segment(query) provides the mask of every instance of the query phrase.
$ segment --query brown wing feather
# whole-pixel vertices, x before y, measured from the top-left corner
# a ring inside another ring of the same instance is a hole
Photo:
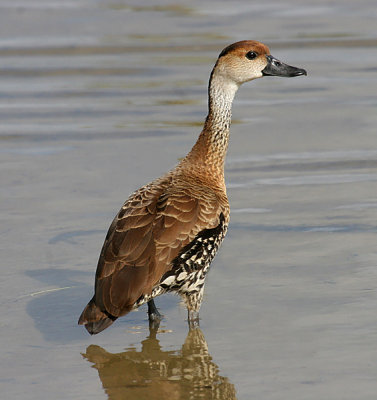
[[[141,295],[149,293],[159,281],[164,273],[171,267],[171,261],[178,255],[180,250],[191,241],[201,230],[215,227],[219,222],[219,216],[227,205],[224,201],[220,202],[218,196],[210,189],[198,186],[188,187],[187,182],[171,182],[170,178],[148,185],[134,193],[124,205],[110,227],[99,260],[96,275],[95,303],[101,310],[115,317],[123,315],[130,311],[135,303]]]

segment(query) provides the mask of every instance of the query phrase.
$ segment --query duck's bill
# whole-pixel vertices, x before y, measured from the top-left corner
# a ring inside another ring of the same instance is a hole
[[[306,70],[292,66],[286,64],[277,59],[270,55],[266,56],[268,64],[262,72],[264,76],[271,76],[290,77],[294,77],[303,75],[307,75]]]

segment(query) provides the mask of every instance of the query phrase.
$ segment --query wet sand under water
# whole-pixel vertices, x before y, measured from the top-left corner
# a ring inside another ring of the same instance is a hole
[[[376,235],[377,229],[376,52],[377,35],[375,3],[371,1],[333,3],[295,0],[258,5],[246,1],[175,3],[141,1],[134,5],[103,1],[52,2],[0,2],[0,67],[1,255],[1,323],[0,382],[7,399],[227,399],[373,400],[377,391],[377,267]],[[245,38],[260,39],[269,45],[274,56],[308,70],[308,77],[289,79],[267,78],[244,85],[235,100],[226,178],[232,211],[228,234],[208,276],[199,330],[188,331],[185,308],[170,294],[155,300],[164,316],[159,331],[149,330],[145,307],[121,319],[102,334],[91,338],[76,320],[92,293],[95,267],[108,225],[124,200],[134,190],[172,167],[192,147],[206,114],[206,85],[217,55],[226,44]]]

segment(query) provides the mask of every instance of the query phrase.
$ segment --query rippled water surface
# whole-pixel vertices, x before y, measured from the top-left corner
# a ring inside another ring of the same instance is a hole
[[[218,399],[375,400],[377,388],[377,140],[376,136],[377,114],[377,10],[375,1],[275,1],[269,2],[231,1],[92,1],[4,0],[0,2],[0,33],[1,289],[1,322],[0,383],[6,399]],[[292,79],[266,78],[244,85],[235,100],[226,175],[232,212],[229,232],[209,274],[201,316],[201,330],[188,331],[185,309],[174,296],[164,296],[155,300],[165,317],[158,331],[149,331],[145,307],[128,315],[99,336],[91,337],[75,323],[91,294],[97,258],[110,221],[130,192],[169,169],[192,147],[206,114],[206,88],[209,74],[219,52],[229,43],[245,38],[263,40],[277,58],[308,70],[308,76]]]

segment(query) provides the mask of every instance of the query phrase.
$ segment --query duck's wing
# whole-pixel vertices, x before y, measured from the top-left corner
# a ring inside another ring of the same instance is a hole
[[[136,302],[142,295],[150,293],[154,285],[158,283],[164,273],[171,268],[171,262],[187,244],[191,242],[201,231],[215,227],[220,223],[221,205],[216,195],[207,188],[191,189],[185,185],[167,184],[158,186],[150,185],[136,191],[124,205],[111,224],[102,249],[97,268],[94,303],[102,312],[113,317],[118,317],[125,314],[131,310]],[[81,323],[85,323],[85,318],[80,319]]]

